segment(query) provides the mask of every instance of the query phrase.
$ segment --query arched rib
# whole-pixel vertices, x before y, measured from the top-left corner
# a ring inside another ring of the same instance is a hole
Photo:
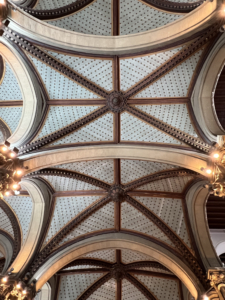
[[[52,143],[57,140],[79,129],[89,123],[98,118],[104,114],[109,110],[107,106],[104,106],[86,116],[79,120],[53,133],[49,134],[49,135],[34,142],[26,145],[20,148],[20,154],[24,154],[32,151],[37,150],[42,147]]]
[[[130,269],[143,268],[148,267],[161,270],[165,271],[170,272],[166,267],[159,263],[154,261],[139,261],[141,262],[136,262],[125,265],[125,269],[128,271]]]
[[[5,123],[4,124],[3,120],[0,119],[0,130],[2,133],[4,141],[2,141],[3,142],[7,140],[11,135],[11,133],[9,129]],[[1,144],[1,141],[0,142]]]
[[[22,6],[18,6],[22,9],[34,17],[41,20],[51,20],[59,18],[65,17],[68,15],[75,13],[84,8],[93,2],[95,0],[78,0],[66,6],[48,10],[40,10],[29,8],[24,7]]]
[[[182,2],[175,2],[167,0],[143,0],[143,2],[152,6],[158,8],[162,10],[171,12],[176,13],[186,13],[190,12],[205,2],[201,0],[192,3]]]
[[[125,198],[127,202],[139,211],[144,215],[160,229],[172,242],[177,249],[181,252],[183,256],[190,266],[203,285],[203,286],[207,287],[206,281],[205,279],[204,272],[198,262],[189,249],[178,236],[156,215],[147,208],[137,201],[128,195],[126,195]]]
[[[135,278],[131,275],[130,274],[126,274],[125,277],[128,281],[136,287],[148,300],[157,300],[153,294],[147,289]]]
[[[85,258],[83,259],[78,259],[74,261],[63,267],[60,271],[67,269],[67,268],[81,265],[87,265],[96,266],[109,269],[113,267],[112,266],[113,264],[100,260],[94,259]]]
[[[202,176],[195,172],[187,169],[178,169],[176,170],[164,171],[148,175],[149,176],[144,177],[132,182],[131,183],[124,186],[124,190],[127,192],[128,192],[136,188],[146,184],[152,182],[164,179],[173,177],[190,176]]]
[[[112,277],[110,273],[107,274],[102,277],[88,288],[77,300],[84,300],[88,299],[91,295],[92,294],[105,283],[111,279]]]
[[[42,263],[48,256],[50,253],[59,243],[61,241],[77,226],[81,223],[92,214],[105,205],[110,201],[110,197],[108,196],[106,197],[101,199],[95,203],[90,207],[89,207],[82,212],[76,217],[72,220],[63,228],[57,233],[55,237],[52,238],[52,239],[43,249],[37,256],[33,262],[30,269],[32,274],[37,270]]]
[[[81,174],[74,171],[69,171],[64,169],[52,168],[46,168],[33,173],[31,173],[25,176],[25,178],[32,178],[42,176],[54,176],[70,178],[75,179],[91,184],[95,186],[103,189],[107,191],[108,190],[109,190],[111,186],[108,184],[97,179],[90,177],[86,175]]]
[[[13,253],[12,258],[10,264],[13,262],[20,250],[21,246],[21,233],[20,226],[14,213],[4,200],[0,200],[0,206],[5,213],[7,215],[11,222],[14,234],[14,242]]]

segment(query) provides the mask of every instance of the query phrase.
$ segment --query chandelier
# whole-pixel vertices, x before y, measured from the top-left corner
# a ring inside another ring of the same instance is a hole
[[[3,196],[17,195],[21,193],[19,191],[21,187],[20,187],[19,183],[24,172],[23,173],[24,168],[22,164],[22,161],[17,158],[18,150],[17,148],[13,148],[13,150],[10,149],[10,143],[5,141],[5,145],[1,146],[0,149],[0,198],[3,199]]]
[[[209,184],[205,185],[206,188],[209,188],[210,193],[215,195],[216,196],[221,197],[225,197],[225,149],[224,145],[221,147],[216,145],[216,149],[210,154],[208,162],[208,168],[204,169],[205,168],[200,169],[205,172],[209,180]]]

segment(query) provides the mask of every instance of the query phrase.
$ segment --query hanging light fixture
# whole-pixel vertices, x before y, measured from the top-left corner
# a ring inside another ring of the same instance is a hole
[[[19,193],[20,187],[19,182],[21,181],[21,177],[23,176],[24,169],[22,165],[22,161],[17,158],[18,151],[17,147],[12,150],[10,148],[10,143],[5,141],[5,145],[0,146],[0,198],[3,198],[3,196],[18,195]]]

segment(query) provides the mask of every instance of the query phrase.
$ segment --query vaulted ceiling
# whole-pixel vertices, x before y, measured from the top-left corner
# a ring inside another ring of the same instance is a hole
[[[202,67],[210,52],[220,36],[220,24],[212,25],[192,35],[146,51],[117,55],[81,52],[53,46],[50,39],[46,44],[25,32],[18,32],[11,18],[5,25],[2,40],[15,50],[26,64],[27,69],[32,74],[34,89],[39,91],[38,108],[40,115],[23,143],[19,145],[19,157],[24,159],[24,167],[31,157],[38,157],[50,153],[54,154],[64,149],[77,149],[82,146],[84,150],[96,146],[116,145],[143,146],[147,149],[158,147],[165,150],[170,149],[204,157],[212,151],[214,142],[207,137],[197,119],[191,100],[194,88]],[[4,197],[0,204],[0,233],[7,237],[13,248],[12,262],[26,243],[34,215],[34,200],[25,182],[40,183],[46,187],[50,200],[46,205],[49,209],[33,256],[26,270],[33,275],[49,259],[61,251],[85,239],[111,233],[124,233],[153,242],[179,258],[193,271],[201,285],[207,287],[205,271],[193,233],[186,198],[188,191],[195,183],[207,179],[199,169],[199,173],[181,166],[180,162],[166,163],[166,158],[162,161],[115,157],[111,158],[75,160],[65,163],[55,163],[48,167],[38,168],[33,172],[28,169],[21,183],[22,189],[20,196]],[[186,300],[182,281],[166,267],[150,255],[120,247],[89,252],[68,263],[54,274],[55,286],[52,290],[53,299],[89,299],[128,300],[144,299],[159,300],[163,299]],[[179,1],[129,0],[76,0],[48,0],[30,1],[20,1],[18,9],[43,22],[66,30],[90,35],[111,36],[136,34],[161,27],[185,17],[203,3],[190,0],[183,3]],[[0,138],[1,144],[12,135],[24,117],[23,94],[15,71],[7,60],[0,58]],[[0,249],[0,270],[4,267],[6,254]],[[43,299],[40,293],[36,299]]]

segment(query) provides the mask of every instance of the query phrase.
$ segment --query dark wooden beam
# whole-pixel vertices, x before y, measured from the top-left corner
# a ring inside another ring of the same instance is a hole
[[[119,26],[120,22],[119,7],[119,0],[113,0],[112,4],[113,6],[113,15],[112,22],[113,32],[113,36],[118,36],[119,34]]]
[[[177,280],[177,277],[175,275],[171,275],[163,273],[148,271],[143,270],[129,269],[128,272],[131,273],[139,275],[141,275],[155,277],[167,279],[173,280]]]
[[[180,238],[176,233],[171,230],[169,226],[163,222],[160,218],[151,211],[136,200],[128,195],[125,195],[125,200],[131,205],[139,211],[159,228],[170,240],[173,244],[183,255],[183,257],[187,262],[190,266],[190,267],[204,286],[207,286],[206,279],[202,268],[198,261],[194,256],[187,246]]]
[[[143,2],[159,9],[170,12],[177,13],[188,13],[190,12],[201,5],[204,1],[200,0],[191,3],[185,2],[179,2],[179,6],[177,2],[175,2],[167,0],[143,0]]]
[[[97,266],[101,268],[108,269],[108,270],[112,268],[113,264],[110,263],[102,260],[100,260],[89,258],[79,258],[81,259],[77,259],[63,267],[60,271],[62,271],[68,268],[72,267],[85,265],[86,266],[88,265],[93,266]]]
[[[49,10],[38,10],[34,9],[30,7],[29,8],[25,7],[19,5],[20,9],[24,10],[26,12],[36,18],[42,20],[53,20],[57,18],[62,18],[73,13],[75,13],[82,9],[84,9],[87,5],[91,4],[94,0],[77,0],[70,4],[65,6]],[[34,4],[32,3],[32,7],[36,4]],[[33,1],[35,3],[38,1],[36,0],[35,2]]]
[[[8,100],[6,101],[0,101],[0,107],[11,106],[23,106],[23,101],[19,100]]]
[[[210,28],[199,37],[181,50],[175,55],[170,59],[163,64],[158,69],[154,70],[151,74],[146,77],[133,87],[126,92],[125,95],[126,98],[130,98],[134,96],[144,89],[148,87],[149,85],[153,83],[187,59],[197,51],[199,50],[207,43],[211,40],[218,34],[221,24],[212,25]]]
[[[128,104],[133,105],[153,105],[171,104],[185,104],[190,102],[190,99],[187,97],[180,97],[174,98],[170,97],[172,98],[148,98],[150,99],[142,98],[128,99],[127,102]]]
[[[108,269],[100,268],[90,268],[88,269],[83,269],[69,270],[61,271],[57,272],[56,276],[64,276],[80,274],[88,274],[105,273],[110,271]]]
[[[115,229],[118,231],[120,231],[121,223],[121,203],[119,202],[115,202],[114,205],[114,217]],[[114,182],[117,186],[118,185],[121,183],[120,176],[120,159],[115,159],[114,162]]]
[[[213,148],[213,147],[206,143],[201,140],[201,139],[194,137],[187,133],[185,133],[179,129],[176,128],[160,120],[159,120],[153,116],[149,115],[146,113],[132,106],[126,106],[126,111],[145,122],[154,127],[160,130],[174,138],[194,148],[203,152],[209,153]]]
[[[111,186],[108,184],[102,181],[97,179],[74,171],[70,171],[65,169],[53,168],[46,168],[26,175],[25,178],[33,178],[46,175],[49,176],[54,176],[61,177],[70,178],[78,180],[91,184],[107,191],[109,190]]]
[[[77,300],[84,300],[88,299],[91,295],[92,294],[104,284],[111,279],[111,274],[109,273],[107,274],[102,277],[88,288]]]
[[[128,192],[128,195],[132,196],[149,197],[155,197],[170,198],[181,199],[183,198],[183,194],[181,193],[165,192],[157,191],[139,190],[135,190]]]
[[[106,105],[106,100],[104,99],[86,99],[82,100],[78,99],[70,100],[60,99],[62,100],[48,100],[47,103],[48,105],[63,106],[70,106],[78,105],[80,106],[85,105],[83,106],[92,105]]]
[[[180,300],[184,300],[184,298],[182,284],[181,280],[178,280],[178,282],[179,296]]]
[[[81,191],[75,190],[77,191],[63,191],[55,192],[53,195],[53,196],[58,197],[64,197],[81,196],[106,196],[107,194],[107,192],[106,191],[96,190],[89,190]]]
[[[116,300],[122,300],[122,281],[119,279],[117,279],[116,284]]]
[[[148,300],[157,300],[153,294],[152,294],[150,290],[149,290],[139,281],[131,275],[130,274],[126,274],[125,278],[139,290]]]
[[[91,207],[88,207],[74,218],[54,236],[51,240],[39,253],[35,258],[31,265],[30,272],[33,274],[39,268],[42,263],[44,259],[46,259],[52,250],[62,241],[64,237],[81,223],[92,214],[105,205],[110,201],[110,199],[107,195],[105,198],[102,198],[94,203]],[[84,238],[86,237],[81,237]]]
[[[119,57],[117,56],[115,56],[113,60],[113,75],[114,91],[119,91],[120,89],[120,71],[119,73],[120,68],[119,63],[120,65]],[[120,113],[114,113],[114,139],[115,143],[120,143]],[[119,1],[117,0],[116,0],[114,1]]]
[[[129,269],[137,269],[149,267],[150,268],[158,269],[162,271],[165,271],[170,272],[170,270],[166,268],[166,267],[159,263],[155,261],[139,261],[141,262],[136,262],[130,263],[125,265],[125,270],[129,271]]]
[[[144,177],[138,179],[128,184],[124,185],[124,188],[126,192],[130,192],[138,187],[139,187],[148,183],[164,179],[173,177],[188,176],[193,176],[197,177],[199,176],[196,172],[186,169],[172,169],[170,170],[157,172]]]

